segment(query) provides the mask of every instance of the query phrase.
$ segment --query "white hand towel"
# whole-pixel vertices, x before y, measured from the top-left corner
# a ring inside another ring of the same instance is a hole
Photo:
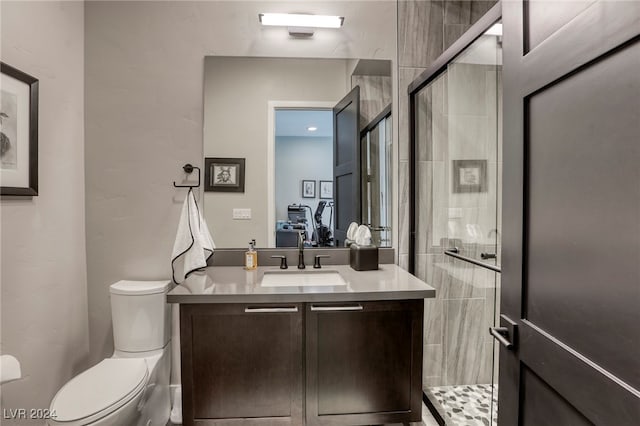
[[[180,284],[192,272],[198,270],[207,266],[207,261],[213,253],[215,246],[208,227],[197,205],[192,189],[190,188],[184,203],[172,253],[172,261],[173,279],[176,284]]]

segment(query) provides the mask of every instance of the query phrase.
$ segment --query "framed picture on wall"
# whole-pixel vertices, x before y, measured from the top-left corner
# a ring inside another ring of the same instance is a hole
[[[39,83],[37,79],[4,63],[0,63],[0,180],[2,184],[0,191],[0,195],[34,196],[38,195],[38,95]]]
[[[205,181],[204,190],[207,192],[237,192],[244,193],[245,183],[245,158],[205,158]]]
[[[320,199],[333,199],[333,181],[324,181],[320,180],[319,183]]]
[[[303,180],[302,183],[302,198],[316,198],[316,181],[314,180]]]
[[[487,160],[453,160],[453,193],[472,193],[487,192]]]

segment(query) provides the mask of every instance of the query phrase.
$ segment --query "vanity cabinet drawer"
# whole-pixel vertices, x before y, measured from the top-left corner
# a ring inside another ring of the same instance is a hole
[[[330,304],[306,304],[306,425],[341,425],[398,423],[420,421],[422,397],[421,383],[422,359],[422,334],[423,300],[409,300]]]
[[[185,304],[180,306],[183,401],[183,417],[185,425],[235,424],[240,420],[243,424],[298,425],[303,424],[303,356],[302,352],[303,304],[265,304],[253,305],[241,304],[193,305]]]

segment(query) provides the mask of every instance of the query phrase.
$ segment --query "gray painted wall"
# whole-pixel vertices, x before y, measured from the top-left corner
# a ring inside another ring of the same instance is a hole
[[[91,361],[96,362],[109,355],[113,347],[108,286],[119,279],[161,279],[170,277],[170,256],[185,191],[172,188],[172,181],[182,179],[181,167],[186,161],[201,166],[203,155],[203,91],[204,57],[208,55],[228,55],[285,57],[394,59],[396,55],[396,1],[358,2],[305,2],[305,11],[312,13],[338,12],[350,18],[341,31],[319,30],[313,40],[291,40],[282,28],[260,29],[256,20],[246,18],[264,12],[265,2],[91,2],[85,4],[86,201],[88,289],[90,320]],[[273,12],[301,8],[298,2],[273,3]]]
[[[1,60],[39,79],[39,195],[33,198],[3,197],[0,202],[1,222],[1,353],[14,355],[20,360],[24,379],[2,386],[1,409],[34,408],[48,408],[54,395],[66,381],[87,367],[89,348],[85,250],[84,165],[84,6],[82,2],[4,2],[0,3],[1,23]],[[1,424],[42,424],[42,420],[33,422],[2,419]]]
[[[205,217],[217,247],[244,247],[247,241],[256,238],[258,247],[267,247],[268,232],[274,232],[274,224],[267,224],[267,174],[275,172],[267,169],[268,101],[300,101],[336,103],[349,92],[347,68],[347,61],[342,59],[296,59],[274,58],[216,57],[206,57],[205,63],[204,134],[204,157],[246,158],[245,193],[208,192],[204,194],[204,205]],[[252,220],[232,220],[232,208],[252,208]],[[331,159],[326,165],[331,169]]]

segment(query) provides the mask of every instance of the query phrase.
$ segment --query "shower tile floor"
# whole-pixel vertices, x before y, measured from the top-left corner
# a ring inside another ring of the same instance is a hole
[[[446,425],[457,426],[482,426],[497,425],[497,385],[493,386],[489,384],[479,384],[477,385],[463,385],[431,387],[426,390],[427,395],[445,421]],[[492,402],[492,389],[495,390]]]

